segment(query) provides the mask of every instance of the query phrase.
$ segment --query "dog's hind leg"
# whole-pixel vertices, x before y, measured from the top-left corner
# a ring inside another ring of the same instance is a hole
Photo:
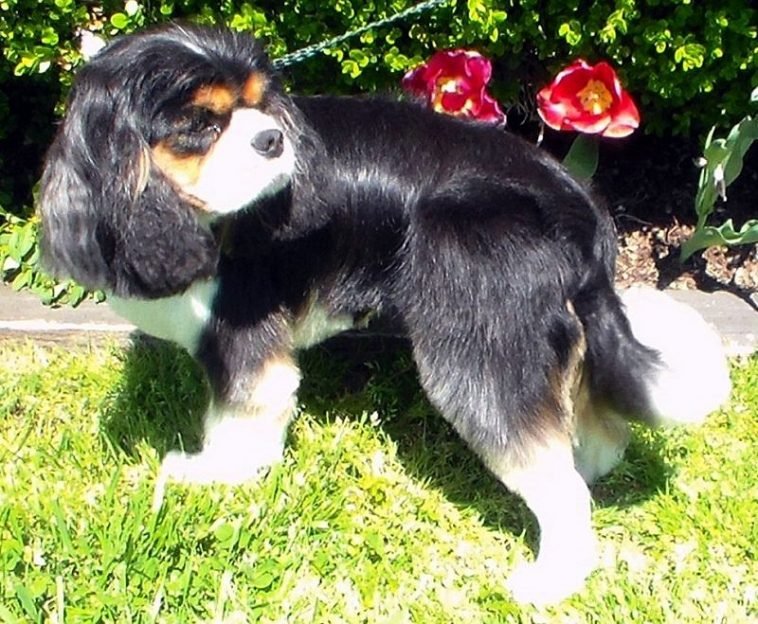
[[[525,449],[521,449],[517,457],[506,449],[499,453],[493,449],[482,456],[490,469],[506,487],[521,497],[535,516],[539,525],[540,534],[538,555],[534,563],[522,563],[509,577],[508,586],[517,601],[538,604],[549,604],[558,602],[581,588],[585,579],[595,567],[597,559],[596,539],[591,526],[591,497],[585,481],[574,466],[572,444],[568,438],[558,438],[544,443],[536,443]]]
[[[575,409],[581,402],[581,382],[584,371],[585,344],[582,327],[568,304],[556,311],[546,339],[530,328],[510,329],[503,324],[501,333],[477,331],[435,333],[432,325],[414,337],[414,350],[422,384],[433,403],[504,485],[522,498],[536,517],[540,531],[539,550],[536,560],[515,570],[509,580],[509,587],[517,601],[545,604],[558,602],[579,589],[597,563],[596,541],[591,524],[591,498],[586,482],[575,465],[574,454]],[[550,344],[550,338],[561,347],[560,352]],[[477,335],[487,335],[489,340],[476,340]],[[488,318],[480,320],[482,324],[491,322]]]
[[[591,497],[585,480],[575,466],[572,430],[573,417],[567,396],[556,383],[553,397],[546,396],[541,406],[514,413],[508,411],[502,389],[504,374],[491,373],[486,362],[453,358],[424,358],[416,348],[422,382],[431,400],[494,474],[507,488],[521,497],[536,517],[540,529],[539,551],[535,562],[523,565],[513,572],[508,585],[517,601],[538,604],[556,603],[579,589],[595,566],[597,558],[596,542],[591,525]],[[441,368],[430,368],[430,362],[438,363]],[[469,366],[455,365],[464,362]]]
[[[573,434],[573,445],[575,466],[587,484],[591,484],[611,471],[621,460],[630,439],[630,429],[628,421],[617,414],[605,403],[592,401],[586,384],[583,382],[574,403],[575,424]]]

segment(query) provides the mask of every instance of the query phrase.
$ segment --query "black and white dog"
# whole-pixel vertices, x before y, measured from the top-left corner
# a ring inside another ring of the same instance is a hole
[[[212,391],[202,451],[194,455],[171,451],[164,459],[158,489],[168,479],[193,483],[243,483],[280,458],[300,376],[294,352],[358,324],[371,312],[391,314],[408,332],[422,384],[432,402],[502,483],[523,498],[538,520],[541,534],[537,560],[516,570],[509,582],[516,599],[538,603],[557,601],[578,589],[596,561],[588,484],[614,467],[627,444],[629,420],[653,424],[697,422],[723,402],[729,393],[728,373],[718,338],[696,313],[653,291],[633,290],[621,300],[614,289],[615,238],[611,220],[586,189],[543,152],[502,130],[433,113],[410,103],[373,99],[286,96],[259,45],[251,37],[225,30],[175,25],[115,40],[78,72],[65,119],[47,157],[40,198],[44,256],[54,273],[107,292],[112,307],[147,333],[182,344],[205,369]]]

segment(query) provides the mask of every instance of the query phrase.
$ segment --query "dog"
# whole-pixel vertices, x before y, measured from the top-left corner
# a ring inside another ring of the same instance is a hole
[[[633,289],[621,297],[614,288],[615,233],[611,217],[595,197],[544,151],[492,125],[448,117],[390,97],[294,97],[286,94],[258,41],[225,29],[176,24],[115,39],[77,72],[66,115],[45,160],[40,197],[43,259],[52,273],[105,292],[113,309],[147,333],[179,344],[193,355],[206,373],[213,396],[204,419],[204,442],[198,454],[170,451],[164,458],[155,491],[161,494],[167,480],[198,484],[247,482],[282,457],[287,427],[294,415],[300,374],[295,352],[362,323],[371,313],[391,316],[410,340],[421,383],[433,405],[506,488],[521,496],[538,521],[540,533],[537,560],[517,567],[507,582],[516,600],[541,604],[557,602],[579,589],[597,561],[588,485],[615,467],[628,443],[630,421],[656,425],[699,422],[727,398],[731,385],[719,339],[698,314],[654,290]]]

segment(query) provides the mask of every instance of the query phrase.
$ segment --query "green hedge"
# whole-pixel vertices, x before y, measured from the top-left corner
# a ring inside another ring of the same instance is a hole
[[[371,92],[397,89],[402,73],[440,48],[474,47],[493,59],[495,66],[493,92],[504,105],[523,113],[512,117],[535,121],[534,94],[566,63],[576,57],[611,60],[641,107],[644,131],[665,135],[704,134],[711,125],[731,126],[748,113],[750,87],[758,83],[758,13],[748,0],[608,0],[569,2],[558,0],[453,0],[413,19],[370,31],[286,69],[285,76],[292,89],[299,92]],[[262,0],[257,2],[178,0],[76,2],[72,0],[0,0],[0,34],[3,44],[0,81],[0,207],[18,216],[31,215],[32,190],[75,68],[81,61],[78,33],[83,28],[108,38],[169,19],[188,19],[208,23],[224,23],[266,39],[273,58],[396,14],[419,0]],[[18,270],[3,266],[3,277],[18,278]],[[8,257],[0,238],[0,260]],[[14,227],[5,218],[4,231]]]
[[[749,112],[747,94],[758,81],[758,13],[747,0],[613,0],[568,2],[557,0],[492,1],[486,0],[452,1],[408,22],[370,31],[287,70],[290,86],[301,92],[360,92],[395,89],[404,70],[428,57],[438,47],[473,46],[493,58],[496,66],[494,91],[506,105],[520,103],[531,111],[531,95],[559,68],[575,56],[612,60],[642,107],[645,131],[663,134],[702,133],[715,123],[732,124]],[[4,148],[0,171],[0,203],[22,199],[37,170],[40,150],[49,141],[55,109],[71,80],[72,70],[80,61],[77,33],[82,27],[109,37],[168,19],[185,18],[227,24],[266,39],[273,57],[397,13],[417,0],[264,0],[252,3],[227,0],[217,5],[207,0],[87,3],[70,0],[0,0],[0,33],[4,42],[0,74],[0,138]],[[14,153],[18,147],[28,150],[21,155]],[[28,121],[22,118],[34,111]]]

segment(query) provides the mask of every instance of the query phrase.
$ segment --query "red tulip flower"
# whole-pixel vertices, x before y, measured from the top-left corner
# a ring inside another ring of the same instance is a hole
[[[556,130],[573,130],[587,134],[598,134],[602,136],[617,138],[628,136],[639,126],[640,120],[638,109],[629,94],[622,88],[616,72],[607,62],[601,62],[593,66],[579,59],[558,74],[551,84],[542,89],[537,95],[538,109],[539,115],[548,126]]]
[[[500,124],[505,122],[505,115],[496,101],[487,91],[487,85],[491,76],[491,62],[477,52],[459,49],[437,52],[424,64],[406,73],[402,80],[402,85],[405,90],[424,98],[432,109],[438,112]]]

